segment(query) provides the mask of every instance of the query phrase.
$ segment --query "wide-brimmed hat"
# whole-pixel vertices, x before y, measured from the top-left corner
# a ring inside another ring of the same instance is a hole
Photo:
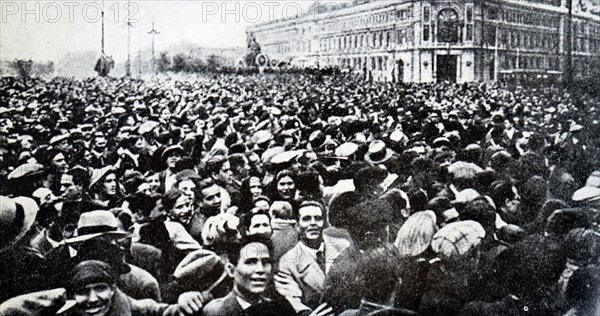
[[[277,154],[270,159],[270,163],[274,165],[286,164],[298,158],[305,152],[307,151],[303,150],[293,150],[291,151],[287,151]]]
[[[572,199],[574,201],[592,201],[600,199],[600,171],[594,171],[588,178],[584,187],[581,188],[574,192]]]
[[[38,163],[27,163],[20,165],[7,175],[7,179],[10,180],[21,179],[29,177],[38,176],[44,174],[45,172],[44,166]]]
[[[347,142],[338,146],[335,151],[335,155],[338,157],[349,157],[355,154],[358,149],[359,145],[355,143],[351,142]]]
[[[273,136],[271,132],[267,130],[259,130],[253,134],[251,139],[252,143],[257,144],[262,144],[266,143],[271,140]]]
[[[184,153],[184,148],[180,145],[172,145],[164,149],[161,155],[161,158],[166,159],[171,154],[175,152],[178,152],[182,154]]]
[[[307,147],[308,149],[316,151],[320,151],[331,139],[331,136],[324,133],[320,130],[319,130],[312,132],[309,136]]]
[[[128,233],[120,230],[118,220],[112,212],[104,210],[98,210],[94,211],[81,213],[75,233],[75,237],[64,240],[67,243],[76,243],[85,241],[104,235],[110,235],[116,237],[124,237],[128,235]]]
[[[105,167],[97,169],[92,168],[89,172],[90,181],[89,182],[89,188],[93,187],[102,179],[109,173],[115,171],[113,167],[114,166],[105,166]]]
[[[2,232],[2,240],[0,240],[0,252],[21,240],[30,229],[35,221],[39,207],[33,199],[26,197],[9,198],[5,196],[0,196],[0,232]]]
[[[139,134],[142,135],[146,133],[150,132],[160,125],[160,123],[155,121],[146,121],[139,126],[138,131]]]
[[[378,140],[374,140],[369,144],[368,151],[364,157],[365,161],[369,162],[373,164],[380,164],[385,162],[389,160],[393,156],[393,152],[391,149],[387,148],[385,142]]]

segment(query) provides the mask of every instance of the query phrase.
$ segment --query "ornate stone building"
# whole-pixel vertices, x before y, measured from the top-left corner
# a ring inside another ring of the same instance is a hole
[[[337,66],[346,71],[371,77],[375,80],[418,82],[454,81],[459,82],[492,81],[514,76],[544,77],[561,76],[566,60],[569,17],[566,0],[429,0],[381,0],[356,2],[352,5],[323,8],[313,5],[313,10],[298,17],[251,26],[247,31],[254,36],[269,58],[299,66]],[[573,0],[572,29],[572,53],[575,76],[587,76],[600,69],[600,17],[596,9],[591,10],[578,0]]]

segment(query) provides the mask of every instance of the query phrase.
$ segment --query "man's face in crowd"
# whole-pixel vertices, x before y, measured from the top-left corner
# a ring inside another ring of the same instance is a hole
[[[177,161],[178,163],[181,159],[181,154],[177,152],[171,152],[167,158],[167,165],[169,169],[175,169],[176,167]]]
[[[261,235],[270,238],[272,233],[272,230],[268,216],[264,214],[253,215],[250,225],[248,228],[248,235]]]
[[[249,185],[250,191],[252,194],[253,198],[255,198],[262,194],[263,190],[262,191],[262,186],[259,178],[257,177],[251,177],[249,181]]]
[[[55,156],[54,156],[52,160],[52,165],[53,163],[54,167],[63,172],[67,170],[68,168],[68,164],[64,155],[65,154],[60,153]]]
[[[191,180],[182,180],[178,185],[178,189],[182,191],[185,195],[187,195],[190,200],[192,203],[195,199],[195,194],[196,184]]]
[[[115,287],[106,283],[93,283],[79,289],[76,289],[74,295],[74,299],[76,303],[75,308],[78,315],[83,316],[103,316],[108,314],[112,306],[115,292]]]
[[[189,125],[187,124],[183,124],[181,128],[182,136],[183,137],[185,138],[187,134],[188,136],[192,131]]]
[[[94,140],[94,149],[97,151],[104,151],[107,145],[107,141],[105,137],[101,136],[102,137],[96,137]]]
[[[169,212],[169,216],[173,219],[183,224],[187,224],[191,220],[192,216],[191,210],[189,206],[190,200],[187,195],[184,194],[179,197],[173,207]]]
[[[264,210],[269,210],[270,208],[269,202],[264,199],[260,199],[260,200],[255,201],[254,206],[256,208]]]
[[[63,174],[61,175],[60,184],[60,188],[59,190],[61,195],[65,193],[69,187],[73,186],[74,184],[72,175],[67,174]]]
[[[158,191],[160,187],[160,181],[158,172],[147,177],[146,180],[147,182],[150,186],[151,191],[155,193],[158,192]]]
[[[218,179],[220,182],[228,184],[232,184],[233,182],[233,174],[229,161],[225,161],[222,165],[221,169],[219,170]]]
[[[512,191],[514,195],[512,199],[506,199],[503,209],[505,212],[514,214],[518,212],[521,201],[521,198],[515,186],[512,186]]]
[[[144,151],[146,147],[146,142],[144,138],[142,137],[138,137],[134,145],[134,147],[136,150],[136,152],[140,153]]]
[[[221,196],[220,187],[215,184],[202,190],[202,206],[203,208],[215,211],[220,210],[221,204]]]
[[[234,290],[247,297],[260,296],[266,289],[271,277],[272,267],[272,263],[269,251],[266,245],[262,243],[255,242],[245,245],[240,251],[240,257],[238,263],[234,267],[230,262],[227,267],[227,274],[234,279]]]
[[[60,150],[66,152],[70,152],[72,148],[70,141],[71,140],[66,139],[61,141],[55,146]]]
[[[169,122],[171,117],[171,111],[167,108],[166,108],[161,111],[161,119],[166,122]]]
[[[104,192],[108,195],[115,195],[117,191],[117,186],[116,175],[113,173],[109,173],[105,178],[103,182],[103,186]]]
[[[249,164],[250,168],[255,170],[257,173],[261,174],[263,170],[261,160],[260,162],[260,157],[255,153],[251,153],[253,154],[248,155]]]
[[[31,149],[33,144],[32,145],[32,141],[29,139],[24,139],[21,141],[21,145],[22,149],[27,150]]]
[[[320,207],[314,206],[305,206],[299,209],[299,220],[297,225],[297,229],[299,236],[302,241],[308,245],[312,245],[316,247],[320,244],[323,238],[322,233],[324,225],[324,220],[322,211]]]
[[[295,190],[295,184],[292,178],[288,176],[285,176],[277,182],[277,189],[282,198],[286,199],[290,199],[294,198]]]

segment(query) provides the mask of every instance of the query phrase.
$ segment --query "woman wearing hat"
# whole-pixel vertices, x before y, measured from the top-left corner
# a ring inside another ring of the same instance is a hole
[[[116,170],[111,166],[107,166],[100,169],[92,169],[90,177],[89,190],[92,199],[109,209],[112,208],[117,207],[120,200],[122,200],[122,195],[119,188],[119,185]]]

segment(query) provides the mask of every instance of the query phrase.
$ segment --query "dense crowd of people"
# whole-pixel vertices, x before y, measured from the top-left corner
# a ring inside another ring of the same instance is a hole
[[[56,78],[50,80],[1,78],[0,88],[0,315],[293,315],[600,315],[600,212],[600,149],[599,96],[551,87],[527,87],[477,83],[439,83],[409,84],[363,82],[340,74],[299,74],[161,77],[145,80],[98,78],[83,80]]]

